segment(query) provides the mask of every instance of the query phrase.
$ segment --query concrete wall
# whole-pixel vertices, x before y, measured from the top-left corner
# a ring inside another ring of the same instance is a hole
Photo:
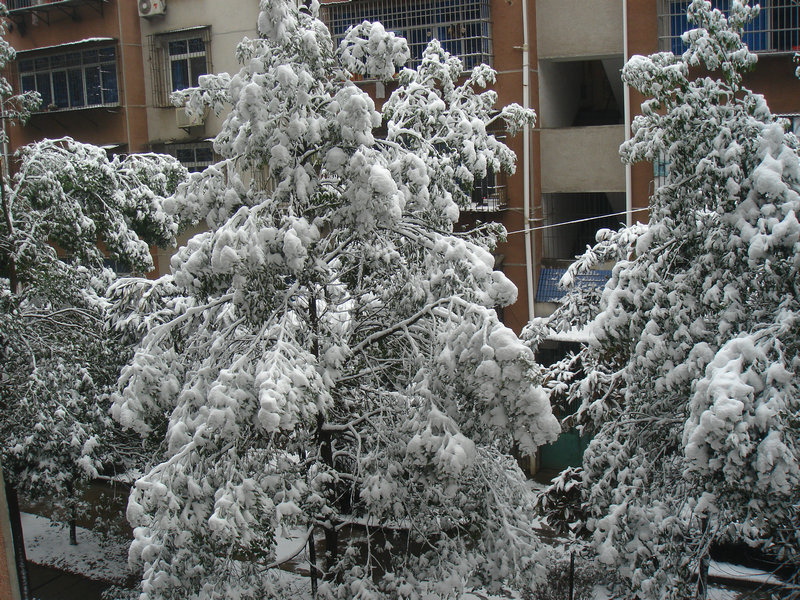
[[[624,168],[619,156],[618,149],[624,138],[624,125],[611,125],[610,126],[578,127],[563,129],[545,129],[540,132],[541,154],[541,189],[543,193],[574,192],[619,192],[625,190],[625,177]]]
[[[622,16],[622,0],[536,0],[538,56],[540,60],[549,59],[572,59],[578,57],[592,57],[599,58],[623,53]]]
[[[210,72],[215,73],[227,72],[232,74],[238,71],[239,67],[234,54],[238,43],[246,36],[252,38],[257,35],[256,26],[259,7],[259,0],[240,0],[236,3],[219,0],[168,0],[166,15],[141,20],[143,46],[142,51],[146,91],[147,119],[151,143],[180,142],[212,137],[219,132],[222,119],[209,114],[204,127],[191,128],[188,133],[176,126],[176,108],[154,107],[151,62],[147,36],[195,26],[210,26],[211,39],[210,46]]]

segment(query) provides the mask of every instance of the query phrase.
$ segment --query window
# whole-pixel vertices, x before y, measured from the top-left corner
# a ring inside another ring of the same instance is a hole
[[[751,51],[767,53],[792,52],[800,49],[800,4],[795,0],[760,0],[761,9],[754,21],[748,24],[743,33],[743,39]],[[689,0],[659,0],[659,48],[663,51],[671,51],[678,55],[686,50],[686,46],[679,37],[691,27],[686,18]],[[726,13],[731,0],[712,0],[712,6]]]
[[[492,57],[489,0],[361,0],[326,4],[322,5],[322,17],[328,26],[337,47],[349,26],[360,24],[364,20],[381,22],[387,31],[392,31],[408,40],[411,57],[409,61],[413,67],[419,64],[423,51],[431,39],[438,39],[446,51],[461,58],[466,69],[470,69],[481,63],[491,64]]]
[[[209,142],[196,142],[198,143],[180,144],[173,144],[165,146],[164,151],[168,154],[173,156],[185,167],[191,172],[203,171],[207,167],[213,164],[214,160],[212,144]]]
[[[195,28],[150,36],[150,48],[154,105],[163,107],[170,106],[169,96],[172,92],[197,86],[200,76],[211,72],[209,45],[210,41],[210,31],[208,27]]]
[[[20,58],[18,64],[22,92],[38,91],[42,97],[41,110],[65,110],[96,106],[111,106],[119,104],[119,97],[115,46],[60,52],[62,53]]]

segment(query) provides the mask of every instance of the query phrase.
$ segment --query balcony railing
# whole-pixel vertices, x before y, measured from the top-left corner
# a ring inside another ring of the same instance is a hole
[[[438,39],[446,51],[461,58],[465,69],[471,69],[481,63],[491,64],[492,54],[490,7],[490,0],[360,0],[356,1],[336,1],[322,4],[322,18],[328,26],[337,46],[350,26],[359,24],[364,20],[381,22],[387,31],[393,31],[407,40],[411,56],[409,62],[412,67],[418,65],[423,51],[431,39]]]
[[[470,212],[497,212],[506,208],[508,203],[506,182],[505,175],[501,174],[496,174],[489,172],[486,177],[476,182],[471,197],[471,202],[466,210]]]
[[[751,51],[761,53],[788,53],[800,50],[800,0],[760,0],[761,10],[755,19],[744,28],[743,39]],[[681,34],[694,26],[688,23],[686,16],[689,0],[659,0],[659,49],[663,51],[671,51],[676,54],[682,54],[687,48],[680,38]],[[713,7],[727,13],[731,0],[712,0]]]

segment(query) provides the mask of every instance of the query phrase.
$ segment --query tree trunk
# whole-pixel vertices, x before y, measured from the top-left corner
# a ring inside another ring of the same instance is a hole
[[[308,540],[308,545],[310,569],[311,588],[312,594],[312,598],[316,599],[317,595],[317,568],[316,551],[313,527]]]
[[[330,578],[333,569],[338,561],[338,531],[334,522],[329,517],[323,526],[325,538],[325,562],[326,578]],[[322,462],[330,469],[334,471],[334,464],[332,446],[331,432],[325,430],[325,416],[319,412],[317,419],[316,440]],[[309,321],[313,334],[311,351],[317,360],[320,354],[319,341],[319,321],[317,312],[316,295],[312,293],[309,298]],[[330,498],[336,498],[335,482],[327,483]]]
[[[69,543],[74,546],[78,545],[77,536],[77,527],[75,517],[69,520]]]
[[[28,572],[21,517],[16,489],[7,482],[5,488],[8,507],[16,565],[17,568],[21,600],[31,600],[30,584]]]
[[[699,600],[706,600],[708,587],[708,576],[710,559],[707,552],[704,552],[700,559],[698,566],[698,577],[696,597]]]
[[[569,581],[569,600],[573,600],[574,596],[574,571],[575,559],[574,550],[571,550],[570,553]]]

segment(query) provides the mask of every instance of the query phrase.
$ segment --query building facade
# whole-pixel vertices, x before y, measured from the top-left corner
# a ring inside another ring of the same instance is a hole
[[[9,129],[11,150],[38,139],[70,136],[81,141],[103,146],[110,152],[139,152],[147,150],[147,136],[141,35],[136,2],[121,0],[7,0],[11,27],[6,40],[17,50],[17,60],[9,78],[20,91],[36,90],[42,95],[42,104],[26,125]]]

